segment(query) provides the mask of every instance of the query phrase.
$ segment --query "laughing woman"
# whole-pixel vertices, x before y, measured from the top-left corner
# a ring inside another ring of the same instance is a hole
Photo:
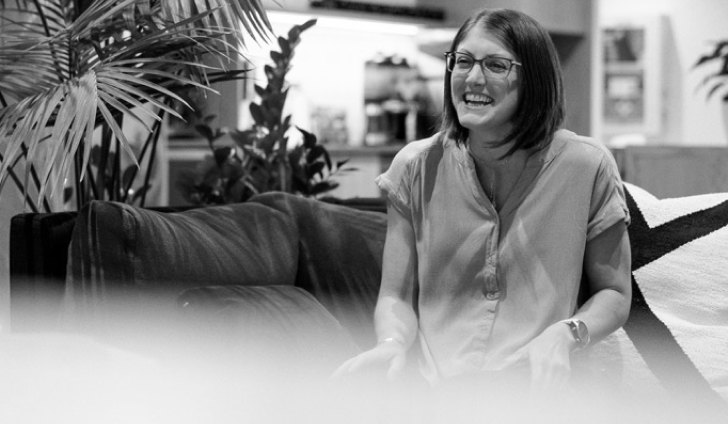
[[[621,181],[612,155],[600,143],[560,128],[564,115],[561,66],[548,33],[533,19],[514,10],[486,9],[468,19],[459,30],[445,56],[445,105],[440,132],[433,137],[408,144],[397,155],[388,171],[376,179],[388,197],[388,225],[384,256],[382,282],[375,315],[378,345],[344,363],[336,375],[382,366],[390,378],[396,378],[404,366],[409,348],[418,343],[422,356],[420,371],[432,383],[469,375],[487,378],[503,373],[525,374],[530,386],[548,391],[569,386],[572,351],[586,348],[618,329],[627,319],[631,297],[630,276],[630,252],[627,231],[629,217]]]

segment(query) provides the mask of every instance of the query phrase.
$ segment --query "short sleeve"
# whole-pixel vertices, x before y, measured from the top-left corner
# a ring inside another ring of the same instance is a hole
[[[412,180],[411,176],[413,159],[405,147],[397,153],[387,171],[377,177],[374,181],[380,188],[386,192],[389,204],[405,216],[410,216],[411,208],[411,186]]]
[[[604,231],[620,221],[624,221],[627,226],[630,222],[630,217],[623,184],[618,172],[616,164],[611,154],[605,152],[598,169],[595,180],[591,199],[587,232],[587,242],[593,239]]]

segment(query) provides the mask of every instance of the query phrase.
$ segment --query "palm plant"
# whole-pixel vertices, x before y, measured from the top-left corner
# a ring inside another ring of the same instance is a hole
[[[148,185],[150,165],[140,188],[132,191],[142,160],[152,164],[164,114],[179,116],[173,102],[185,103],[179,92],[190,87],[209,90],[212,82],[244,77],[244,71],[234,68],[239,61],[238,43],[269,37],[271,28],[260,0],[0,0],[0,183],[0,193],[8,177],[22,190],[31,208],[50,210],[48,199],[54,180],[71,176],[77,208],[93,199],[143,202]],[[146,129],[148,136],[139,153],[134,152],[122,128],[124,120],[133,120]],[[122,170],[122,155],[129,157],[132,165]],[[23,176],[16,172],[20,163],[25,165]]]

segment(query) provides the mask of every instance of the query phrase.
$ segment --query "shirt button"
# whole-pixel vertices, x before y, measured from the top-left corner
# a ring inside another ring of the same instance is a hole
[[[487,291],[485,296],[487,300],[496,300],[500,297],[500,293],[497,291],[489,291],[488,293]]]

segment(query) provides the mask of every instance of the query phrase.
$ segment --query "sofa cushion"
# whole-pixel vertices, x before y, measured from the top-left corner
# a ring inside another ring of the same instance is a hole
[[[282,193],[266,193],[252,197],[251,202],[263,204],[281,211],[294,219],[300,231],[300,244],[299,265],[296,285],[313,294],[349,331],[362,348],[370,347],[376,342],[373,324],[373,315],[381,278],[383,249],[386,232],[386,215],[379,212],[364,211]]]
[[[595,346],[595,354],[603,361],[610,373],[639,390],[658,390],[675,400],[700,403],[704,411],[716,410],[728,415],[728,306],[728,193],[723,193],[659,200],[641,188],[625,183],[632,222],[629,231],[632,254],[632,276],[633,298],[630,316],[624,328]]]
[[[177,303],[184,333],[190,336],[182,349],[194,352],[197,347],[201,348],[207,363],[216,359],[226,372],[239,371],[253,372],[256,377],[270,377],[272,373],[281,377],[290,377],[289,373],[327,379],[342,362],[360,352],[348,333],[341,325],[311,294],[300,288],[292,286],[211,286],[187,290],[179,296]]]
[[[294,222],[282,213],[259,204],[240,204],[202,208],[176,213],[162,213],[113,202],[93,201],[81,210],[73,234],[69,254],[66,295],[70,307],[77,312],[87,307],[99,310],[105,307],[104,302],[128,296],[132,298],[157,294],[172,300],[183,290],[202,285],[275,285],[293,284],[298,263],[298,231]]]

